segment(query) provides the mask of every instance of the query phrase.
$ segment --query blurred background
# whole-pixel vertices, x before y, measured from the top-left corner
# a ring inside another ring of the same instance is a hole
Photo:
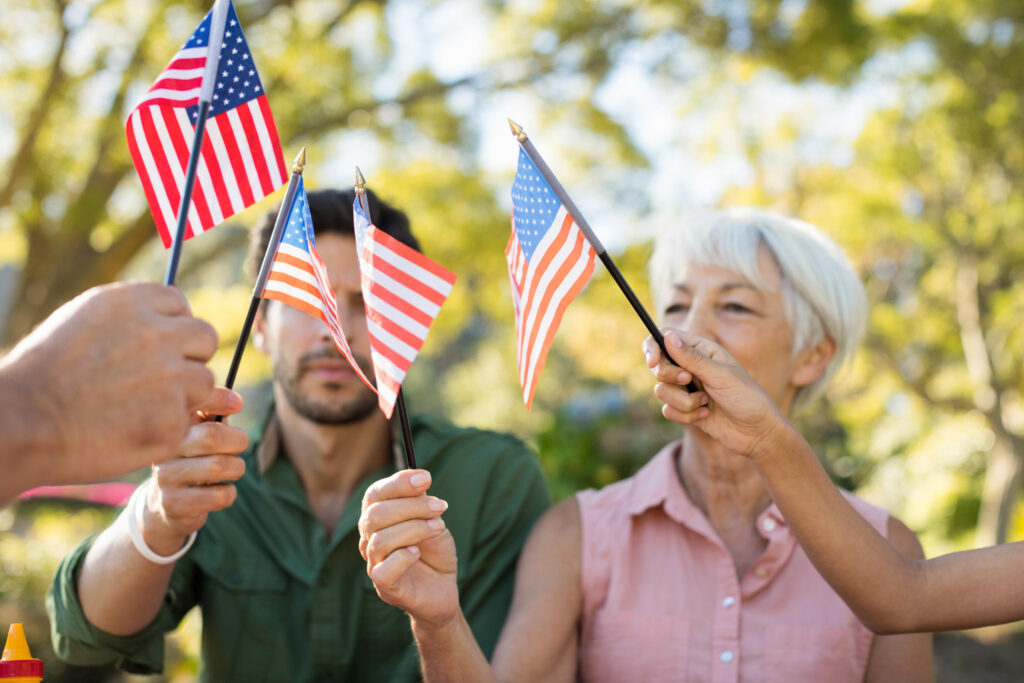
[[[891,510],[920,534],[928,555],[1024,538],[1021,492],[1024,455],[1024,162],[1024,3],[1013,0],[235,0],[290,163],[301,145],[308,149],[307,188],[350,187],[357,163],[375,192],[408,212],[427,254],[460,277],[406,383],[410,410],[442,414],[459,423],[512,431],[535,446],[556,498],[629,475],[679,430],[661,418],[639,347],[647,333],[602,268],[565,316],[529,413],[522,405],[514,360],[514,324],[503,251],[509,232],[510,187],[518,151],[504,118],[511,117],[525,128],[644,300],[650,237],[694,207],[751,204],[789,213],[818,225],[846,250],[867,285],[872,308],[864,347],[818,405],[798,419],[838,483]],[[121,279],[162,280],[165,260],[124,140],[126,115],[212,4],[208,1],[102,0],[4,0],[0,7],[0,347],[8,348],[57,306],[91,285]],[[64,500],[33,499],[0,509],[0,626],[24,621],[33,652],[47,660],[47,680],[143,680],[100,669],[65,669],[50,653],[42,598],[61,555],[113,518],[109,507]],[[248,225],[279,202],[280,193],[184,246],[179,282],[197,313],[218,327],[222,347],[212,366],[223,378],[252,289],[242,269]],[[937,637],[936,654],[940,681],[1007,681],[1024,679],[1024,637],[1014,625]],[[169,681],[195,678],[199,617],[193,613],[169,642]],[[251,348],[238,381],[248,403],[241,425],[252,425],[265,406],[268,362]]]

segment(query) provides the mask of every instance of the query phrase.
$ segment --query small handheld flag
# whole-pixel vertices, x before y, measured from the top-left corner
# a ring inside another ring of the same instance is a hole
[[[519,166],[513,186],[513,231],[506,251],[516,316],[518,361],[525,405],[530,408],[537,381],[555,332],[566,307],[582,288],[593,269],[593,256],[598,256],[667,359],[671,360],[664,343],[663,335],[574,203],[520,126],[509,119],[511,130],[520,146]],[[702,389],[695,378],[686,388],[691,393]],[[578,247],[580,236],[589,244],[584,252]],[[550,224],[543,225],[553,213]],[[559,231],[551,230],[560,222]],[[559,251],[552,252],[552,245],[557,246]]]
[[[374,226],[360,202],[362,195],[357,191],[353,211],[357,251],[359,255],[362,287],[380,408],[390,418],[404,377],[422,346],[431,324],[453,288],[456,276],[420,253]]]
[[[126,128],[129,149],[159,233],[165,246],[180,249],[181,242],[214,226],[278,189],[286,180],[285,166],[275,124],[233,4],[226,0],[219,0],[128,117]],[[180,238],[171,232],[180,228]]]

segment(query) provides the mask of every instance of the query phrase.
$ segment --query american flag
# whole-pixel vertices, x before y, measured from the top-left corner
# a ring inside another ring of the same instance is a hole
[[[353,357],[337,312],[337,302],[324,265],[316,249],[314,231],[302,180],[300,177],[292,204],[288,211],[288,218],[262,296],[286,303],[323,320],[327,325],[337,347],[364,383],[373,390],[373,385],[366,377]]]
[[[233,5],[229,4],[215,85],[188,215],[186,239],[209,229],[281,187],[287,178],[276,126]],[[130,115],[126,127],[129,148],[159,232],[166,248],[170,246],[185,182],[185,174],[199,109],[199,95],[207,57],[212,10],[162,73]]]
[[[526,153],[520,150],[518,167],[512,188],[513,207],[511,236],[505,251],[508,266],[516,318],[517,362],[526,408],[531,406],[539,375],[545,363],[546,356],[566,308],[586,284],[594,268],[595,252]]]
[[[432,323],[453,287],[456,276],[413,249],[375,227],[363,211],[357,194],[353,208],[356,243],[360,263],[362,288],[371,347],[371,355],[377,382],[379,405],[384,414],[390,418],[404,377],[420,349]]]

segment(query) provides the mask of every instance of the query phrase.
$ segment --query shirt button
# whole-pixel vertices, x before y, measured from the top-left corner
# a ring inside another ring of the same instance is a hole
[[[734,653],[730,650],[724,650],[720,655],[720,661],[724,663],[728,663],[734,660]]]
[[[722,608],[729,608],[735,604],[735,600],[732,596],[728,596],[723,599],[722,604]]]
[[[767,532],[771,532],[774,531],[777,525],[775,520],[769,517],[764,520],[762,525],[764,530]]]

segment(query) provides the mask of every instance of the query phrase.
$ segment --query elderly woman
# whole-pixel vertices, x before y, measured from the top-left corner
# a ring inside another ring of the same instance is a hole
[[[660,451],[634,476],[598,491],[586,490],[552,508],[534,527],[520,561],[511,611],[490,664],[485,660],[460,612],[458,594],[463,587],[454,547],[437,509],[444,506],[426,494],[430,479],[421,472],[401,472],[371,487],[363,503],[360,546],[380,598],[409,612],[426,680],[591,681],[932,681],[930,635],[874,636],[821,578],[795,540],[750,461],[698,423]],[[683,347],[680,337],[707,339],[726,351],[771,399],[781,416],[811,401],[854,348],[866,314],[863,287],[838,248],[809,224],[746,208],[707,214],[658,240],[651,264],[652,282],[663,321],[670,330],[665,337],[671,351]],[[655,387],[666,417],[685,425],[711,413],[708,392],[686,393],[692,374],[668,365],[648,339],[644,354],[660,381]],[[906,556],[923,556],[914,533],[887,512],[847,495],[857,512]],[[730,397],[716,393],[716,403]]]

